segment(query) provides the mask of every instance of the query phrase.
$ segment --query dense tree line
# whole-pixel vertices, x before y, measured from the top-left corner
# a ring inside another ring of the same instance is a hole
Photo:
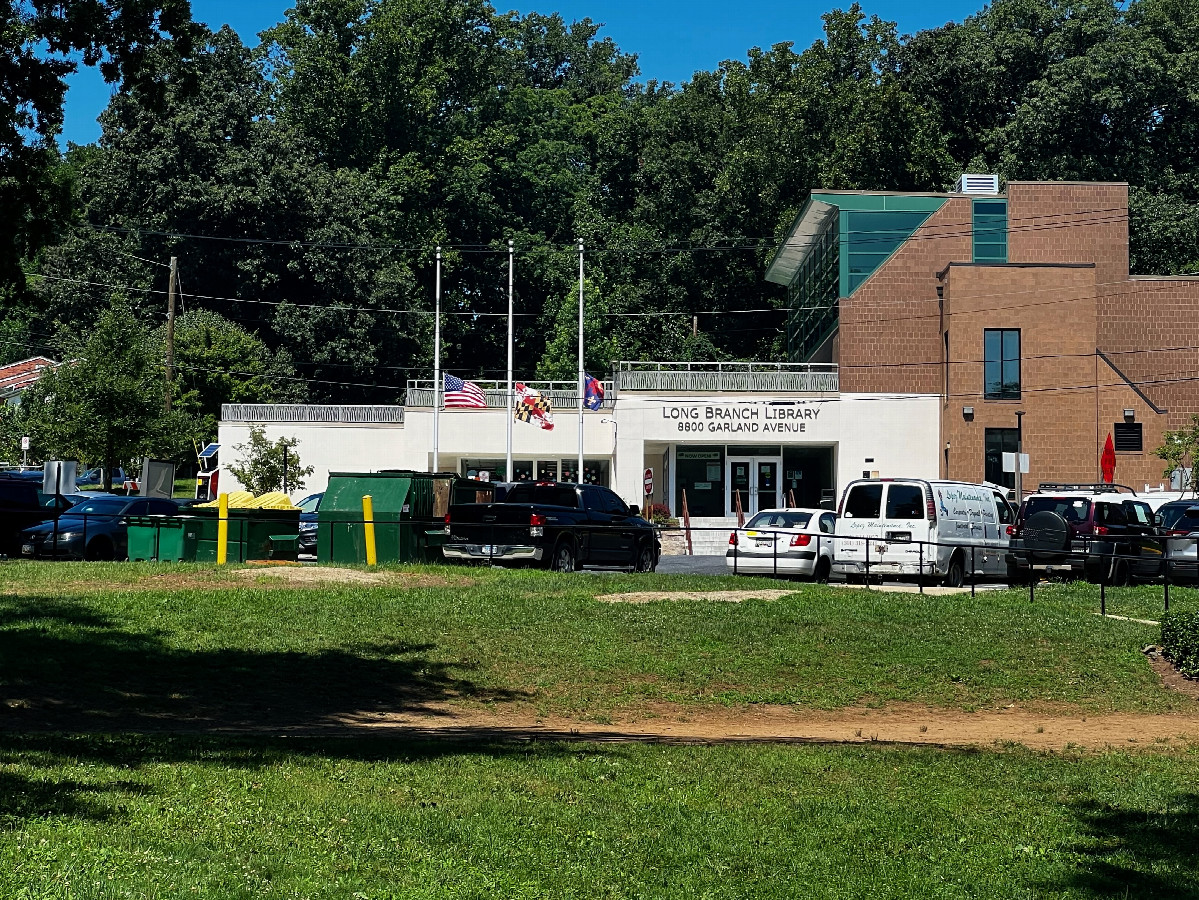
[[[1199,270],[1199,7],[1193,0],[1000,0],[961,22],[907,36],[855,6],[824,15],[825,37],[800,53],[785,40],[676,85],[639,82],[636,58],[602,37],[590,19],[568,24],[558,16],[500,14],[484,0],[302,0],[252,48],[228,29],[213,33],[188,21],[186,5],[72,0],[34,12],[10,0],[0,97],[10,125],[0,137],[0,198],[11,212],[0,234],[0,359],[71,350],[112,307],[153,342],[166,308],[167,258],[178,256],[184,310],[209,316],[188,332],[201,349],[179,363],[180,391],[204,431],[223,399],[399,402],[407,379],[432,376],[433,246],[444,246],[444,366],[467,377],[500,378],[505,366],[508,240],[516,242],[517,370],[522,377],[573,378],[578,238],[586,244],[588,368],[601,375],[611,359],[779,359],[784,293],[762,279],[771,252],[811,189],[944,190],[962,170],[997,172],[1006,178],[1127,180],[1132,186],[1133,269],[1164,274]],[[64,72],[77,51],[117,84],[98,143],[56,152]]]

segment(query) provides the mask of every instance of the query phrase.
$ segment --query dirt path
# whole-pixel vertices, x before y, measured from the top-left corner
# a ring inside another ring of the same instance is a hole
[[[425,708],[420,714],[370,713],[343,716],[322,725],[283,730],[288,734],[323,735],[365,734],[478,741],[534,740],[670,743],[890,743],[952,747],[986,747],[1015,744],[1038,750],[1092,749],[1161,750],[1199,746],[1199,715],[1141,715],[1135,714],[1069,715],[1014,709],[973,713],[913,706],[882,709],[852,709],[824,712],[769,706],[737,710],[658,710],[656,714],[616,719],[607,724],[560,717],[544,717],[502,708],[485,711],[468,710],[448,705],[435,709]],[[256,729],[217,729],[229,733],[253,733]]]

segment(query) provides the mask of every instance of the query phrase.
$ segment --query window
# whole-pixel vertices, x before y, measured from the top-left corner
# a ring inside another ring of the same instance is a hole
[[[1106,502],[1095,503],[1095,510],[1094,521],[1096,525],[1107,526],[1123,526],[1128,524],[1127,520],[1126,511],[1122,503]]]
[[[1021,394],[1020,361],[1020,329],[984,329],[984,395],[985,399],[1018,400]]]
[[[846,518],[878,518],[880,512],[883,484],[860,484],[851,488],[846,503],[844,514]]]
[[[798,529],[808,527],[811,517],[809,513],[796,513],[776,512],[774,513],[761,513],[756,516],[747,524],[746,528],[794,528]]]
[[[973,204],[973,261],[980,263],[1006,263],[1008,259],[1007,237],[1008,219],[1007,201],[1001,200],[975,200]]]
[[[994,496],[999,524],[1004,525],[1013,524],[1015,517],[1012,508],[1004,497],[995,492]]]
[[[822,533],[835,534],[835,517],[830,513],[821,516],[819,522],[819,529]]]
[[[1113,427],[1114,441],[1114,449],[1118,452],[1131,452],[1138,453],[1143,452],[1142,423],[1115,423]]]
[[[886,519],[923,519],[925,514],[925,500],[922,487],[917,485],[891,484],[887,492],[886,513]]]
[[[984,439],[984,481],[1010,488],[1015,488],[1015,473],[1003,471],[1002,453],[1017,453],[1017,428],[986,428]]]

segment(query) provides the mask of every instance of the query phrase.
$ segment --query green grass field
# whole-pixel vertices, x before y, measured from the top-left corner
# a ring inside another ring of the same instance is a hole
[[[1089,710],[1170,711],[1192,702],[1162,688],[1139,649],[1158,640],[1157,627],[1097,617],[1093,591],[1080,585],[1040,588],[1033,603],[1020,591],[934,597],[803,585],[791,597],[734,604],[703,601],[614,604],[596,602],[596,594],[643,589],[779,588],[767,579],[608,575],[425,569],[425,581],[450,576],[464,583],[421,587],[337,585],[281,589],[268,573],[249,580],[199,567],[120,564],[0,565],[0,633],[8,649],[0,659],[0,685],[23,680],[53,695],[83,694],[82,702],[114,715],[145,707],[157,715],[169,712],[173,696],[188,697],[206,709],[254,716],[282,686],[299,686],[323,714],[359,701],[365,684],[372,703],[517,701],[544,713],[597,717],[649,702],[688,704],[782,703],[821,709],[902,702],[972,709],[1012,703],[1066,704]],[[1132,616],[1151,612],[1152,588],[1114,590],[1108,607]],[[1192,590],[1173,599],[1176,609],[1196,604]]]
[[[842,898],[1199,897],[1199,755],[1039,755],[1023,751],[957,752],[881,747],[703,747],[539,745],[483,747],[359,740],[336,741],[25,737],[0,739],[0,781],[5,799],[0,819],[0,896],[16,898],[384,898],[803,897]]]
[[[206,898],[777,897],[828,898],[1199,897],[1199,750],[1158,744],[1134,753],[1038,753],[1011,746],[959,751],[912,747],[763,744],[696,746],[420,741],[399,737],[224,737],[213,730],[245,724],[276,732],[361,709],[416,710],[429,704],[521,708],[596,720],[661,700],[685,710],[771,702],[826,709],[902,702],[971,710],[1012,703],[1085,711],[1195,712],[1197,702],[1164,689],[1139,650],[1159,637],[1155,626],[1097,618],[1095,590],[1079,584],[1013,591],[935,597],[804,585],[778,601],[606,604],[595,595],[632,590],[777,589],[768,579],[601,575],[430,568],[394,574],[397,584],[278,586],[272,575],[176,565],[0,563],[0,898]],[[1160,609],[1160,588],[1109,591],[1109,611],[1152,619]],[[1173,606],[1193,609],[1199,594],[1175,591]]]

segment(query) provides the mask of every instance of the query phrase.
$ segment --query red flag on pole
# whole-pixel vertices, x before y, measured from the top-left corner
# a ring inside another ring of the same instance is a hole
[[[1116,458],[1112,435],[1109,431],[1104,447],[1101,458],[1101,470],[1104,483],[1112,483],[1114,479],[1114,474],[1116,466]]]

